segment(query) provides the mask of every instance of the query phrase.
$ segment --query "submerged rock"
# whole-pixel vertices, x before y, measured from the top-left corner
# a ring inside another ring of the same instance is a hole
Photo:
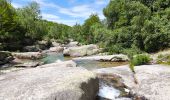
[[[13,60],[14,59],[11,53],[6,51],[0,51],[0,65],[5,64]]]
[[[104,55],[102,56],[98,55],[100,56],[94,55],[96,56],[83,57],[73,58],[73,60],[89,60],[102,61],[107,61],[118,62],[125,61],[129,61],[129,60],[128,56],[121,54],[117,54],[119,55]]]
[[[128,65],[124,66],[123,66],[111,68],[107,68],[99,69],[94,72],[97,72],[99,74],[104,74],[102,73],[109,74],[115,76],[115,75],[121,77],[121,78],[120,82],[122,83],[130,89],[130,92],[134,99],[137,100],[169,100],[170,88],[170,68],[169,66],[161,65],[149,65],[135,66],[135,74],[132,73],[128,66]],[[134,82],[137,81],[137,84]]]
[[[12,53],[13,56],[20,59],[39,59],[43,57],[45,55],[43,53],[37,52],[23,52],[21,53]]]
[[[65,48],[63,52],[64,55],[66,56],[79,57],[83,56],[96,54],[99,53],[100,50],[97,45],[92,44],[90,45],[86,45],[77,47],[73,47]]]
[[[6,100],[34,100],[95,100],[99,87],[99,81],[95,74],[83,68],[79,67],[73,67],[59,66],[55,65],[57,66],[45,67],[40,67],[29,69],[27,69],[15,72],[8,73],[0,76],[0,100]]]

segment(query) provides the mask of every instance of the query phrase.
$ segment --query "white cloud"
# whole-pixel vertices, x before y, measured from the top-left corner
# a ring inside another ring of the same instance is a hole
[[[99,5],[103,5],[107,4],[106,0],[96,0],[95,3],[95,4]]]
[[[21,4],[15,3],[11,3],[14,8],[21,8],[23,6]]]
[[[52,14],[42,13],[42,17],[45,19],[59,19],[60,17]]]
[[[49,21],[53,21],[54,22],[66,24],[71,26],[76,25],[74,24],[79,21],[76,20],[73,20],[69,19],[71,20],[66,19],[62,19],[58,16],[51,14],[46,13],[42,13],[42,18],[45,19]]]
[[[58,13],[66,15],[72,19],[68,20],[68,19],[66,20],[62,19],[58,16],[53,14],[47,13],[42,13],[43,19],[47,19],[47,20],[61,23],[61,22],[68,25],[73,25],[77,22],[79,21],[75,20],[70,20],[73,19],[86,19],[93,13],[94,15],[94,13],[99,15],[100,19],[104,19],[106,17],[104,17],[101,9],[99,8],[101,7],[108,2],[106,1],[108,0],[96,0],[92,3],[90,4],[86,4],[74,6],[67,8],[61,6],[53,3],[48,0],[32,0],[30,1],[35,1],[40,4],[41,8],[45,9],[49,9],[56,10],[57,13],[58,11]],[[22,6],[18,4],[13,4],[13,6],[17,8]],[[76,1],[77,0],[68,0],[68,2],[72,2],[72,3]]]
[[[53,8],[57,10],[58,10],[58,12],[62,14],[69,15],[70,17],[77,18],[82,18],[86,19],[87,18],[93,13],[95,13],[99,14],[99,15],[101,18],[102,20],[104,17],[101,12],[103,11],[98,11],[93,4],[88,4],[87,6],[87,4],[75,6],[69,8],[65,8],[60,6],[53,3],[48,3],[43,0],[32,0],[35,1],[41,5],[41,7],[46,7]],[[103,0],[98,0],[96,1],[100,2],[100,4],[104,2]]]

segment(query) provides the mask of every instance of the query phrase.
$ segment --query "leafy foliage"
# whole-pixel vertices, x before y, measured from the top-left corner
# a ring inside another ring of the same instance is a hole
[[[150,62],[151,58],[150,59],[149,55],[143,54],[138,54],[140,55],[135,55],[132,60],[131,63],[131,64],[135,66],[140,65],[148,64]]]
[[[22,8],[17,9],[13,8],[9,1],[5,0],[0,0],[0,37],[1,49],[5,48],[9,48],[9,46],[13,46],[17,44],[21,45],[21,47],[27,45],[26,40],[29,39],[34,42],[37,40],[48,39],[48,40],[53,39],[59,40],[63,43],[71,38],[84,44],[94,43],[106,49],[104,50],[111,53],[111,54],[116,53],[123,53],[127,54],[132,58],[133,55],[138,54],[145,52],[153,52],[170,47],[170,0],[110,0],[110,2],[103,10],[104,16],[105,14],[106,19],[100,20],[97,14],[92,14],[89,18],[85,20],[84,24],[82,25],[77,24],[73,26],[69,26],[48,21],[42,19],[40,8],[36,2],[32,2],[28,5]]]

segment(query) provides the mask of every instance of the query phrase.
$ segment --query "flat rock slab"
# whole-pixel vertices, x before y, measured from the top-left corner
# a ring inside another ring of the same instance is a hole
[[[45,55],[43,53],[37,52],[23,52],[21,53],[12,53],[13,56],[19,59],[39,59],[43,57]]]
[[[82,57],[73,58],[73,60],[89,60],[102,61],[110,61],[114,62],[119,61],[129,61],[129,60],[128,56],[122,54],[118,54],[116,55],[105,55],[101,56],[103,55],[95,56],[97,55],[92,56]]]
[[[45,64],[42,62],[26,62],[24,63],[15,65],[15,67],[20,67],[27,68],[31,68],[39,66]]]
[[[115,75],[121,77],[123,83],[131,90],[132,94],[136,95],[138,97],[143,97],[148,100],[170,100],[169,96],[170,94],[170,66],[162,65],[149,65],[135,66],[135,70],[136,74],[133,75],[133,74],[130,70],[128,66],[128,65],[124,66],[110,68],[106,68],[95,70],[96,73],[101,74],[112,74],[114,77]],[[135,79],[136,80],[138,84],[135,83]]]
[[[160,65],[142,65],[144,66],[139,66],[135,67],[135,69],[136,75],[135,75],[137,80],[139,84],[138,83],[137,88],[134,88],[134,91],[138,93],[140,95],[145,97],[150,100],[170,100],[169,95],[170,97],[170,66]]]
[[[94,100],[99,88],[98,85],[99,84],[98,79],[97,79],[95,74],[83,68],[77,67],[66,67],[54,66],[52,67],[42,67],[44,68],[39,67],[30,69],[27,69],[15,72],[8,73],[6,74],[0,75],[0,100]]]

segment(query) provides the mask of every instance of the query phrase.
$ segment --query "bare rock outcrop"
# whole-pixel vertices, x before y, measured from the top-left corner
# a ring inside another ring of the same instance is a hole
[[[129,61],[129,60],[128,56],[122,54],[119,54],[115,55],[98,55],[83,57],[73,58],[73,60],[89,60],[102,61],[107,61],[118,62],[125,61]]]
[[[23,52],[21,53],[12,53],[13,56],[19,59],[39,59],[43,57],[45,55],[43,53],[37,52]]]
[[[101,74],[106,74],[113,75],[113,77],[118,76],[121,78],[121,83],[122,83],[130,89],[130,92],[133,96],[135,98],[138,100],[170,100],[169,98],[170,90],[170,66],[162,65],[149,65],[135,66],[135,74],[131,72],[128,65],[124,66],[110,68],[106,68],[95,70],[96,73]],[[137,84],[134,82],[137,81]]]
[[[0,100],[95,100],[95,98],[97,94],[99,86],[99,81],[95,74],[83,68],[79,67],[71,67],[56,65],[50,65],[52,66],[44,67],[40,67],[22,70],[5,74],[1,75],[0,76]]]
[[[63,53],[65,56],[80,57],[88,55],[93,55],[99,53],[100,50],[98,46],[93,44],[89,45],[85,45],[77,47],[69,47],[64,49]]]

